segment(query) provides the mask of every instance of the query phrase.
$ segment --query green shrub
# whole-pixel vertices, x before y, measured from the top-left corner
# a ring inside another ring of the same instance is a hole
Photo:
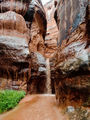
[[[15,107],[19,102],[25,95],[25,92],[24,91],[20,91],[8,90],[1,90],[0,93],[0,113],[6,112],[7,111]]]

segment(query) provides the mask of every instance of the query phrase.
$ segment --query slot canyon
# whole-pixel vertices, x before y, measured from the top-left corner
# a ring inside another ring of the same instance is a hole
[[[50,0],[44,4],[42,0],[0,0],[0,90],[25,90],[26,94],[25,98],[21,100],[18,106],[14,109],[10,111],[0,115],[0,120],[90,120],[90,0]]]

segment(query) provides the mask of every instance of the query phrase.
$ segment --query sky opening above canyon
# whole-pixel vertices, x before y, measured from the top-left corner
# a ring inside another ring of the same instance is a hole
[[[50,1],[51,0],[41,0],[43,5]]]

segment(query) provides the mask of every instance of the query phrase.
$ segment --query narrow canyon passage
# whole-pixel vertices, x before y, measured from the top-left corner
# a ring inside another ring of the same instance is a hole
[[[19,91],[22,90],[26,92],[26,95],[15,108],[7,112],[0,115],[0,120],[90,120],[90,38],[90,31],[89,26],[90,18],[89,14],[90,10],[90,6],[88,0],[51,0],[44,5],[41,2],[41,0],[1,0],[0,3],[0,64],[0,90],[15,90]]]
[[[45,9],[47,14],[46,13],[47,19],[47,31],[45,39],[45,43],[46,47],[45,49],[46,63],[46,68],[45,75],[46,73],[45,89],[46,87],[45,93],[47,93],[48,94],[37,95],[27,95],[20,103],[17,107],[9,112],[5,113],[2,115],[0,115],[0,120],[67,120],[67,117],[63,115],[63,114],[60,110],[56,102],[56,100],[55,95],[52,94],[51,79],[50,63],[49,58],[52,56],[56,49],[57,45],[57,35],[58,29],[57,31],[57,26],[54,19],[54,2],[52,2],[48,5],[48,7],[46,3]],[[35,22],[37,21],[33,20],[34,22],[32,24],[32,40],[30,46],[30,50],[32,51],[36,51],[37,45],[39,40],[41,42],[42,37],[38,35],[37,30],[38,32],[38,26]],[[43,57],[41,58],[39,58],[39,55],[37,55],[39,59],[43,59]],[[34,45],[36,41],[37,41],[36,47],[35,45]],[[34,90],[36,90],[33,87],[30,87]],[[35,87],[37,87],[32,84],[31,85]],[[48,8],[51,7],[50,9]],[[49,12],[51,11],[52,13]],[[32,57],[34,56],[33,54]],[[37,82],[36,80],[35,82]],[[40,87],[42,87],[41,85]],[[29,90],[31,90],[30,88]],[[34,91],[36,92],[38,91]],[[31,93],[33,94],[33,92]],[[40,78],[40,75],[39,76]],[[35,84],[36,86],[36,83]]]

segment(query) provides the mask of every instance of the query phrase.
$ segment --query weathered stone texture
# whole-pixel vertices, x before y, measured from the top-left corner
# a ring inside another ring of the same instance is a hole
[[[44,9],[40,0],[35,0],[34,2],[32,1],[29,6],[28,10],[25,16],[25,20],[31,23],[29,23],[30,29],[30,37],[31,37],[29,41],[29,51],[31,52],[30,57],[31,55],[31,77],[29,81],[27,83],[27,88],[29,92],[29,93],[33,94],[38,93],[46,93],[45,82],[46,84],[46,64],[44,56],[45,52],[45,48],[44,41],[46,33],[47,24],[46,17]],[[41,62],[44,61],[44,63]]]
[[[46,12],[47,24],[47,30],[45,39],[45,43],[46,47],[45,52],[46,57],[50,58],[50,56],[51,58],[57,49],[57,44],[58,34],[58,30],[57,25],[54,18],[54,13],[55,9],[54,2],[53,0],[51,1],[50,1],[44,5],[44,7]]]
[[[32,94],[37,94],[35,93],[41,94],[42,93],[46,93],[46,78],[47,80],[46,75],[46,61],[45,57],[42,57],[44,56],[37,52],[31,52],[31,77],[29,81],[27,82],[28,88],[27,88],[29,93]]]
[[[44,87],[42,87],[42,90],[39,90],[41,85],[45,83],[43,77],[44,75],[45,77],[45,73],[46,72],[42,73],[43,66],[37,62],[39,62],[39,60],[37,59],[41,59],[42,61],[43,56],[41,55],[38,54],[42,53],[43,55],[44,53],[44,39],[46,32],[46,18],[44,9],[40,0],[31,1],[29,0],[19,1],[21,0],[3,0],[1,1],[0,2],[0,89],[14,89],[18,90],[22,89],[28,91],[26,90],[30,90],[30,93],[44,92]],[[42,57],[38,58],[38,57],[38,56],[42,56]],[[33,84],[36,82],[36,85]],[[36,90],[33,89],[36,87]],[[36,53],[39,52],[41,52],[40,53]],[[32,86],[34,87],[30,87],[31,86]],[[37,88],[38,86],[38,90]]]
[[[3,13],[9,11],[13,11],[24,16],[25,15],[28,8],[29,4],[31,0],[22,0],[24,1],[20,0],[15,1],[17,0],[0,0],[0,13]]]
[[[44,52],[46,51],[44,51],[45,47],[44,44],[44,40],[46,33],[47,24],[45,12],[43,7],[40,1],[36,0],[34,1],[32,1],[29,6],[28,10],[25,16],[25,20],[29,22],[30,32],[31,39],[30,39],[29,43],[29,47],[30,51],[35,52],[37,51],[38,52],[42,53],[44,56]]]
[[[28,76],[30,70],[29,66],[30,62],[30,54],[28,46],[28,42],[26,42],[30,39],[29,32],[24,19],[22,16],[14,12],[10,11],[5,13],[0,13],[0,46],[0,88],[3,89],[22,89],[26,90],[27,88],[26,82],[27,80],[27,75],[29,78],[29,74]]]
[[[90,98],[89,94],[90,96],[90,31],[90,15],[89,17],[90,11],[90,6],[88,0],[60,0],[57,5],[57,9],[55,13],[55,18],[57,22],[59,30],[58,47],[57,53],[55,55],[51,61],[52,71],[52,80],[56,81],[55,82],[56,96],[60,104],[61,103],[66,103],[71,105],[73,102],[77,102],[77,101],[82,104],[83,101],[84,103]],[[90,105],[90,100],[89,100],[88,105]]]

